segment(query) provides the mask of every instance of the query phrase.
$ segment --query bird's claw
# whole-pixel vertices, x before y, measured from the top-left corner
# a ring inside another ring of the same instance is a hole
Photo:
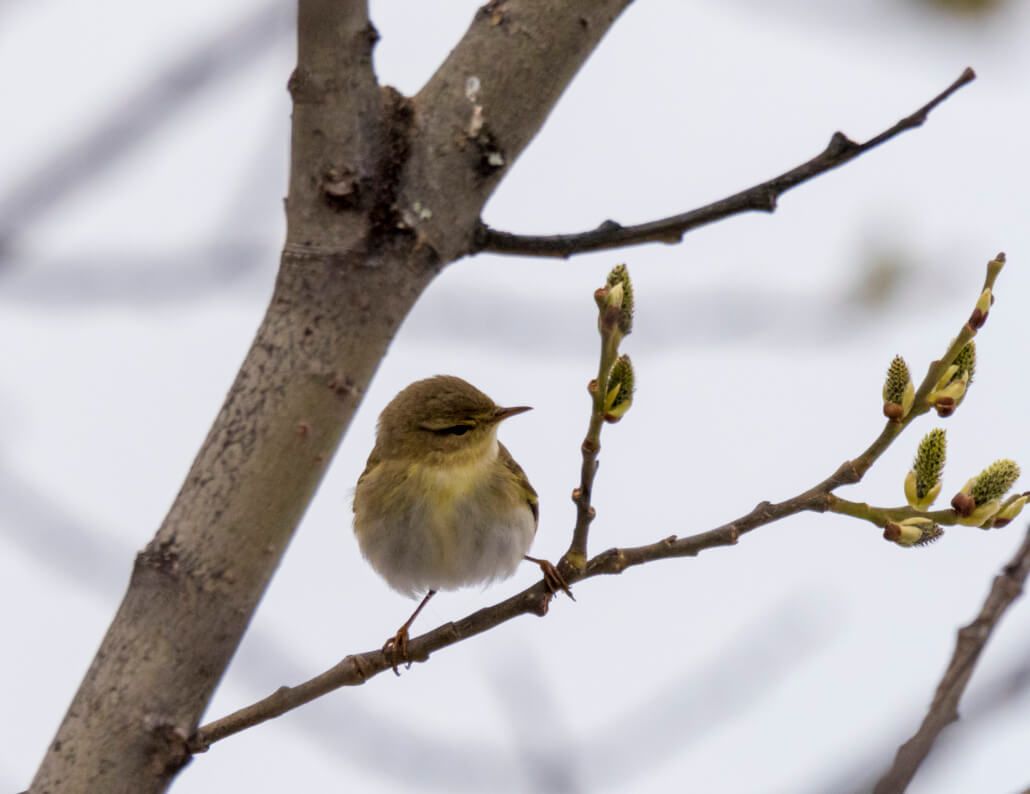
[[[542,572],[545,584],[549,593],[554,594],[560,590],[566,594],[571,600],[576,601],[566,580],[557,567],[547,560],[531,557],[527,555],[523,558],[538,565]]]
[[[406,670],[411,668],[411,662],[407,655],[408,635],[407,626],[405,625],[392,637],[387,640],[382,649],[382,653],[391,661],[391,666],[395,675],[400,676],[398,665],[402,662],[407,662]]]

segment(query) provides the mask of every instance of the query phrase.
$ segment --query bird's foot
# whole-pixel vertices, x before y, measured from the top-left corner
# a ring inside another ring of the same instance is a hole
[[[406,624],[397,631],[395,635],[387,640],[382,649],[382,653],[390,660],[393,671],[399,677],[398,665],[403,662],[407,662],[407,670],[412,665],[407,655],[408,636],[408,625]]]
[[[562,591],[571,599],[575,601],[568,584],[558,568],[547,560],[524,555],[525,560],[537,564],[541,569],[547,589],[552,594]]]

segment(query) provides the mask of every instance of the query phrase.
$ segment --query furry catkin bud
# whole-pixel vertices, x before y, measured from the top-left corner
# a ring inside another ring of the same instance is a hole
[[[959,523],[970,526],[989,526],[1001,509],[1003,496],[1012,486],[1021,473],[1019,467],[1013,460],[1001,459],[992,464],[976,477],[968,481],[953,498],[951,504],[957,515]]]
[[[885,528],[883,538],[904,547],[922,546],[931,543],[944,534],[942,528],[930,519],[922,517],[912,517],[899,522],[888,522]]]
[[[995,462],[977,476],[973,481],[968,492],[973,498],[978,507],[994,499],[1001,499],[1013,485],[1020,475],[1020,468],[1015,462],[1009,459],[1002,459]]]
[[[618,324],[623,335],[629,334],[632,329],[634,306],[634,298],[632,286],[627,268],[623,263],[614,267],[609,274],[606,283],[609,295],[618,294],[617,287],[621,287],[621,313]]]
[[[963,373],[968,373],[966,380],[966,386],[972,383],[976,365],[976,349],[974,341],[969,341],[959,352],[953,362],[958,369],[952,380],[955,380],[961,377]]]
[[[889,367],[883,389],[884,413],[891,421],[898,422],[902,421],[911,409],[914,398],[914,389],[907,364],[901,356],[895,356]]]
[[[946,458],[946,435],[942,428],[934,428],[920,441],[912,468],[905,480],[905,494],[909,505],[918,510],[926,510],[937,497],[941,489],[940,478]]]
[[[972,372],[968,369],[961,369],[958,363],[951,363],[945,370],[927,397],[928,402],[937,410],[939,416],[944,417],[951,415],[964,398]],[[975,368],[975,348],[966,345],[956,357],[956,362],[962,357],[964,364]]]
[[[621,355],[613,365],[609,378],[607,391],[604,403],[604,417],[606,421],[616,422],[628,411],[632,403],[635,376],[630,358],[626,355]]]

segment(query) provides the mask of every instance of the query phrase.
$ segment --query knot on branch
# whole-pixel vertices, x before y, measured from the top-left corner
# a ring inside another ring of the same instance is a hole
[[[287,83],[287,88],[294,103],[297,104],[306,102],[311,103],[319,101],[325,96],[325,86],[312,77],[311,72],[303,67],[297,66],[291,74]]]
[[[823,154],[830,157],[835,158],[850,154],[861,148],[860,145],[838,130],[832,136]]]
[[[338,211],[352,210],[359,206],[362,193],[361,181],[353,168],[345,166],[330,166],[326,168],[322,175],[321,189],[326,202],[329,206]]]
[[[169,574],[178,574],[180,567],[180,557],[175,538],[173,537],[158,541],[154,540],[141,552],[137,556],[135,563],[135,573],[147,568]]]
[[[599,554],[590,561],[586,571],[587,575],[592,575],[597,573],[612,574],[620,574],[629,566],[624,551],[619,548],[611,548]]]
[[[165,777],[173,775],[191,761],[193,753],[188,737],[172,723],[148,716],[146,720],[148,724],[149,754],[149,768],[156,777]]]
[[[543,617],[547,615],[549,610],[549,606],[553,596],[554,595],[545,588],[539,588],[528,591],[525,595],[524,600],[525,607],[527,612]]]
[[[365,683],[374,673],[369,667],[363,655],[355,655],[351,654],[344,658],[343,664],[349,664],[355,671],[355,673],[361,683]]]

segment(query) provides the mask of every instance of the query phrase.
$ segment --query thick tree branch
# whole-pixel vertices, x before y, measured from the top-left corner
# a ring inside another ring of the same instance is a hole
[[[527,256],[566,258],[578,254],[651,242],[678,243],[686,232],[733,215],[749,211],[774,212],[779,196],[798,185],[847,162],[905,131],[922,125],[931,111],[960,88],[975,79],[975,72],[968,67],[956,81],[926,104],[891,127],[863,143],[854,142],[841,132],[835,132],[826,148],[814,158],[772,179],[720,200],[684,213],[627,227],[609,219],[593,230],[581,233],[541,236],[524,235],[502,232],[481,222],[476,232],[474,251]]]
[[[536,134],[572,78],[630,0],[507,0],[483,5],[460,43],[413,99],[415,139],[396,204],[403,222],[413,228],[420,242],[435,249],[443,262],[453,261],[471,252],[481,207],[530,140]]]
[[[958,704],[987,642],[1006,610],[1021,594],[1030,569],[1030,531],[1028,531],[1017,553],[996,578],[978,616],[971,623],[959,630],[953,655],[939,684],[929,710],[917,732],[899,749],[892,767],[877,783],[873,794],[899,794],[904,791],[929,753],[933,744],[944,728],[958,719]]]
[[[341,253],[358,247],[366,228],[359,220],[341,217],[319,192],[327,150],[365,164],[380,161],[384,125],[380,92],[371,67],[371,30],[364,2],[301,0],[298,18],[298,66],[291,83],[295,101],[291,179],[287,209],[288,238],[271,304],[226,399],[158,533],[137,557],[127,592],[31,786],[30,792],[130,792],[144,794],[163,791],[189,758],[184,742],[194,729],[286,547],[391,336],[418,292],[410,272],[387,266],[349,269]],[[377,316],[359,302],[368,294],[383,296]]]
[[[377,35],[369,22],[365,0],[298,0],[298,64],[288,84],[294,102],[286,242],[273,298],[243,365],[164,523],[138,558],[128,590],[32,784],[31,792],[163,792],[191,755],[187,744],[379,363],[406,313],[442,267],[467,251],[481,210],[504,171],[538,130],[560,94],[629,0],[513,0],[487,5],[425,89],[412,101],[376,84],[371,55]],[[472,76],[479,78],[478,94],[467,89]]]

